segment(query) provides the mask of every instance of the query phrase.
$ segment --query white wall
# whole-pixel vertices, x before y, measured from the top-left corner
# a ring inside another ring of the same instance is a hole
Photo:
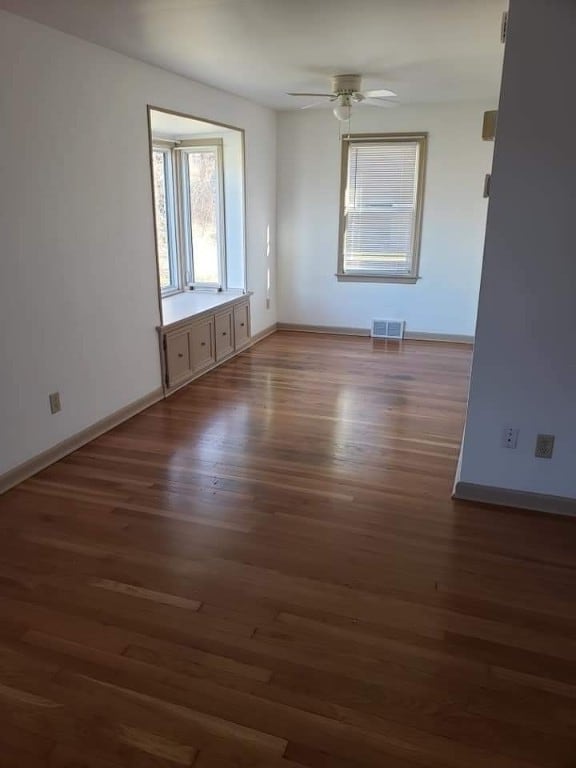
[[[274,290],[271,310],[266,310],[266,271],[275,254],[266,255],[266,228],[275,224],[275,113],[241,99],[203,86],[21,18],[0,11],[0,236],[0,474],[10,469],[161,386],[156,327],[158,318],[146,107],[147,103],[246,128],[248,288],[254,290],[252,328],[256,332],[276,322]],[[61,391],[63,411],[53,417],[48,412],[48,393]]]
[[[229,290],[241,290],[246,286],[245,263],[244,210],[244,182],[243,149],[242,135],[238,132],[227,132],[222,135],[223,143],[224,184],[226,249],[226,266],[227,270],[226,285]]]
[[[338,283],[334,276],[337,264],[340,172],[339,125],[329,110],[317,109],[280,113],[278,121],[278,195],[279,321],[294,323],[368,328],[372,317],[393,317],[407,319],[407,330],[470,335],[474,333],[487,203],[482,196],[483,180],[491,165],[492,144],[481,141],[482,112],[497,105],[471,103],[458,105],[438,105],[384,109],[356,108],[353,114],[351,132],[429,132],[429,145],[421,256],[421,280],[415,285],[352,283]]]
[[[479,310],[476,345],[460,480],[472,483],[576,498],[576,344],[575,340],[576,320],[576,156],[574,141],[576,133],[576,107],[568,84],[576,67],[576,7],[573,0],[512,0],[509,33],[505,62]],[[537,432],[556,434],[555,454],[552,460],[534,459],[534,445]],[[506,424],[521,429],[517,450],[500,448],[501,430]]]

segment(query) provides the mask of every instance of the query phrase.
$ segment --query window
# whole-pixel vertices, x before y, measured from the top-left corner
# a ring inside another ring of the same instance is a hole
[[[222,144],[219,140],[153,143],[152,160],[159,274],[162,296],[177,292],[189,287],[225,287],[225,254]]]
[[[426,135],[389,134],[376,136],[353,136],[343,138],[343,152],[338,280],[413,282],[417,281],[426,149]]]
[[[169,151],[155,146],[153,154],[154,197],[160,284],[162,292],[172,292],[179,289],[180,279],[179,281],[176,241],[176,231],[174,213],[172,159]]]

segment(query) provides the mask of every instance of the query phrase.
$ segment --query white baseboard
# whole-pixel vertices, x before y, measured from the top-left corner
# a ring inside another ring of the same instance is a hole
[[[576,499],[509,489],[464,482],[457,479],[454,488],[453,495],[454,499],[534,511],[572,516],[576,516]]]
[[[361,336],[365,337],[370,335],[369,329],[361,328],[333,326],[310,325],[278,322],[277,326],[279,331],[291,331],[312,333]]]
[[[0,494],[1,494],[86,444],[163,399],[164,393],[162,388],[158,388],[148,395],[126,406],[67,439],[0,476]]]
[[[370,337],[370,328],[312,325],[288,323],[279,322],[276,327],[280,331],[290,331],[342,335],[348,335],[366,337]],[[404,339],[408,340],[439,341],[457,343],[474,344],[474,336],[413,331],[406,331]]]
[[[470,335],[448,334],[428,332],[410,331],[405,331],[405,339],[412,340],[432,341],[454,343],[468,344],[473,345],[474,343],[475,337]]]
[[[275,333],[278,329],[278,323],[274,323],[261,331],[251,337],[250,342],[244,347],[242,351],[248,349],[269,336]]]

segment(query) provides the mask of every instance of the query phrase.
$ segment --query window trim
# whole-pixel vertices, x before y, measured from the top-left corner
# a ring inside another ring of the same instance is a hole
[[[175,199],[175,171],[172,151],[174,144],[166,141],[158,140],[152,144],[152,153],[159,152],[164,156],[164,174],[166,205],[166,221],[168,240],[168,256],[170,267],[171,284],[161,290],[162,297],[170,296],[183,291],[183,278],[179,256],[179,231],[177,211]],[[156,230],[156,242],[158,237]]]
[[[410,132],[408,133],[384,133],[352,134],[342,137],[339,215],[338,258],[336,277],[339,282],[370,282],[414,284],[420,279],[420,257],[427,158],[428,140],[428,132]],[[414,237],[413,242],[412,268],[409,274],[387,275],[376,272],[366,271],[345,272],[344,267],[345,209],[349,150],[352,144],[377,143],[399,143],[416,142],[418,146],[418,167]]]

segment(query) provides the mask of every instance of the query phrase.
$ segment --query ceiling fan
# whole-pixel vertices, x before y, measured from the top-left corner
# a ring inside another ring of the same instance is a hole
[[[394,91],[383,89],[362,91],[362,76],[357,74],[344,74],[332,76],[332,93],[291,92],[287,94],[291,96],[317,96],[323,99],[328,98],[330,102],[336,102],[333,112],[337,119],[343,121],[349,121],[353,105],[366,105],[380,107],[387,107],[392,106],[394,102],[386,100],[397,95]],[[320,101],[301,107],[305,109],[313,107],[326,102]]]

